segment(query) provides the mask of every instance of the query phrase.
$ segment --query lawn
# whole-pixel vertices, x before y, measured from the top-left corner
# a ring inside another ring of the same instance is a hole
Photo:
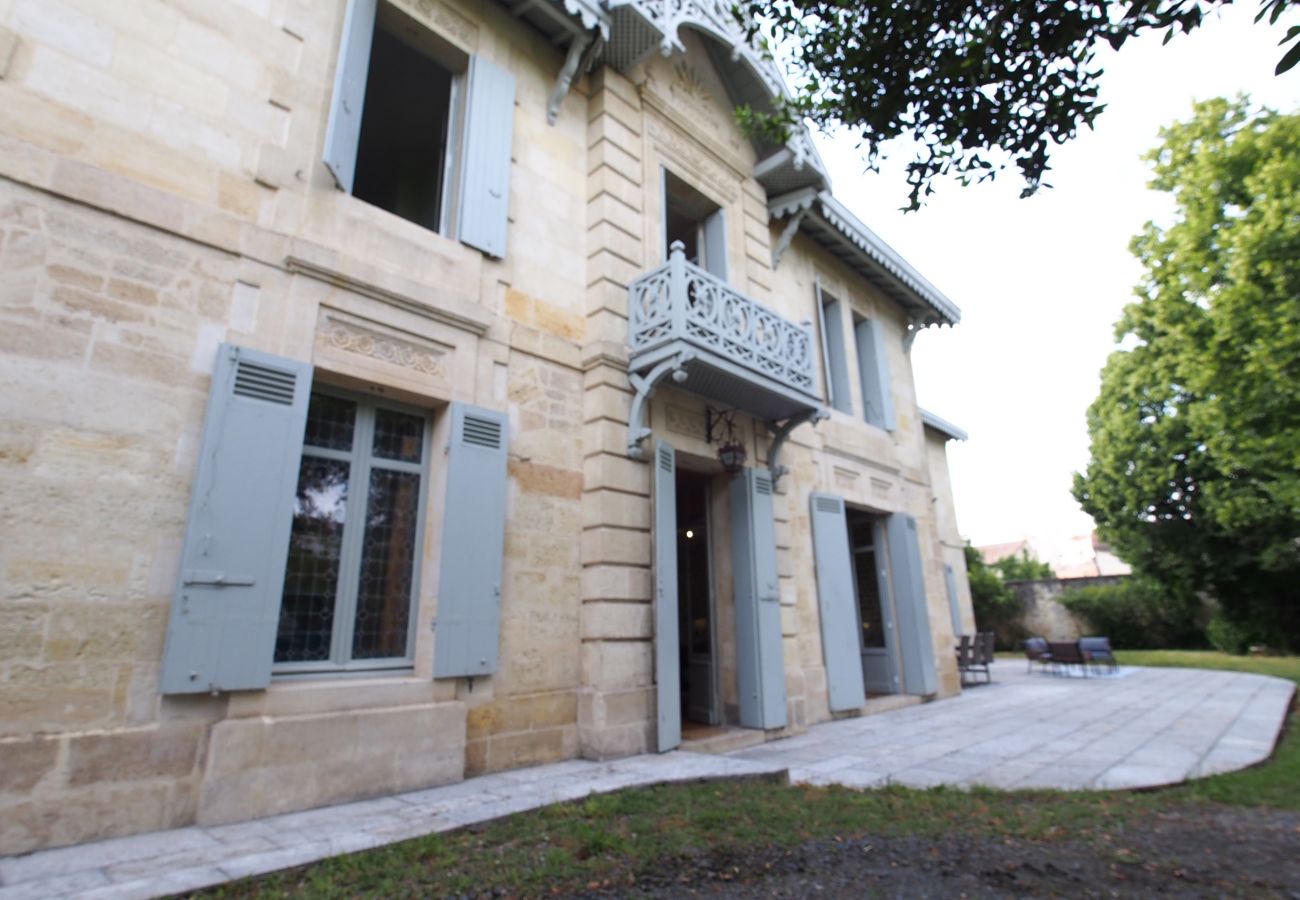
[[[733,781],[628,790],[557,805],[457,832],[430,836],[226,886],[210,893],[230,897],[528,896],[651,892],[655,897],[697,892],[755,896],[800,888],[805,871],[828,874],[831,896],[854,896],[880,889],[893,893],[1020,892],[1052,894],[1077,890],[1080,880],[1136,896],[1178,881],[1195,893],[1245,895],[1295,889],[1294,842],[1300,808],[1300,735],[1290,727],[1272,759],[1258,767],[1157,791],[1092,793],[890,788],[867,791],[789,786],[762,781]],[[1128,652],[1119,655],[1123,665],[1184,665],[1261,672],[1300,681],[1300,658],[1229,657],[1218,653]],[[833,872],[844,872],[846,891],[834,892]],[[944,860],[970,859],[966,869]]]

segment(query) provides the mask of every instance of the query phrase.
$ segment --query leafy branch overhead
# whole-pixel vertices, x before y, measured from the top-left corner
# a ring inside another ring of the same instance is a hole
[[[1090,127],[1104,106],[1098,100],[1097,48],[1106,45],[1118,50],[1130,38],[1151,30],[1165,30],[1166,40],[1199,27],[1209,11],[1232,0],[1156,0],[1055,2],[916,0],[889,4],[847,3],[837,0],[741,0],[735,8],[754,36],[779,53],[794,71],[796,95],[772,112],[742,111],[746,125],[772,136],[786,135],[793,124],[805,118],[822,127],[846,127],[861,139],[870,168],[877,168],[881,144],[894,138],[909,137],[919,148],[906,170],[913,210],[932,192],[936,177],[954,176],[964,183],[991,178],[1010,165],[1018,169],[1025,182],[1023,197],[1043,186],[1052,148],[1076,136],[1080,127]],[[1290,46],[1276,67],[1279,74],[1300,63],[1300,25],[1281,40]],[[1274,23],[1300,0],[1263,0],[1257,19]]]

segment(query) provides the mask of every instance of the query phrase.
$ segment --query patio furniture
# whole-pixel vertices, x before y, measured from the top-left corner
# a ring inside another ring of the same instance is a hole
[[[1117,671],[1117,662],[1114,656],[1108,637],[1103,636],[1081,637],[1078,642],[1082,651],[1086,653],[1094,669],[1100,669],[1104,664],[1110,673]]]
[[[958,668],[962,686],[967,686],[967,675],[972,677],[979,672],[983,672],[986,684],[992,681],[989,667],[993,654],[993,633],[978,633],[974,636],[960,634],[956,651]]]
[[[1036,663],[1042,668],[1046,668],[1051,662],[1051,655],[1048,648],[1048,642],[1043,637],[1033,637],[1024,641],[1023,645],[1027,660],[1027,672],[1032,671],[1032,667]]]
[[[1079,642],[1048,642],[1048,651],[1051,657],[1051,662],[1054,672],[1064,667],[1068,675],[1073,673],[1071,667],[1077,666],[1081,674],[1086,678],[1090,659],[1089,653],[1081,648]]]
[[[975,667],[980,669],[984,672],[986,683],[991,683],[991,674],[990,665],[994,659],[995,649],[995,632],[981,632],[976,634],[974,643],[975,651]]]

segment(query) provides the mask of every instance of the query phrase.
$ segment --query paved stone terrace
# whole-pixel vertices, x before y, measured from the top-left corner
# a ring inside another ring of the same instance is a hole
[[[1270,756],[1295,689],[1291,681],[1263,676],[1194,669],[1121,669],[1117,674],[1087,677],[1026,672],[1024,661],[999,661],[993,665],[993,683],[968,688],[959,700],[913,706],[883,715],[842,720],[818,726],[803,735],[738,752],[732,757],[788,767],[792,781],[865,787],[894,783],[918,787],[984,785],[1003,788],[1111,789],[1152,787],[1243,768]]]
[[[0,900],[24,898],[144,898],[193,889],[491,819],[556,802],[638,785],[716,777],[785,777],[801,782],[869,787],[891,782],[918,786],[983,784],[1004,787],[1123,788],[1154,786],[1252,765],[1270,755],[1295,689],[1291,682],[1257,675],[1178,669],[1131,669],[1112,676],[1085,679],[1026,673],[1022,662],[996,662],[993,684],[969,689],[959,698],[816,726],[804,735],[723,756],[678,752],[599,763],[579,760],[475,778],[457,785],[224,826],[191,827],[0,859]]]

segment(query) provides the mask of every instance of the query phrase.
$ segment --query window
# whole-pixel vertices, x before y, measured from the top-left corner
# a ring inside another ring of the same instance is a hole
[[[482,57],[464,53],[409,15],[380,0],[349,0],[342,34],[325,145],[325,162],[341,190],[429,229],[451,236],[499,258],[505,254],[515,87],[514,75]]]
[[[863,417],[869,423],[888,430],[894,430],[896,426],[889,369],[881,325],[878,321],[854,315],[854,329],[863,402]]]
[[[852,409],[841,306],[839,301],[818,286],[817,291],[818,310],[821,329],[824,369],[828,400],[832,407],[840,412],[851,413]]]
[[[375,27],[358,145],[353,195],[434,231],[446,231],[444,193],[448,183],[446,175],[454,155],[448,152],[453,120],[453,73],[426,44],[423,48],[412,41],[409,30],[405,34],[385,25],[384,14],[392,8],[384,6]],[[412,103],[411,85],[421,85],[420,103]]]
[[[679,241],[683,243],[687,260],[699,266],[722,280],[727,279],[725,224],[723,211],[717,204],[666,169],[663,173],[664,190],[665,228],[664,254],[666,259],[673,242]]]
[[[312,364],[229,344],[220,345],[213,374],[160,675],[162,694],[190,694],[267,688],[273,672],[298,673],[408,668],[412,666],[415,616],[430,466],[431,420],[424,411],[315,384]],[[507,476],[508,426],[504,413],[455,401],[439,417],[448,433],[445,454],[439,456],[441,542],[438,548],[433,678],[489,676],[498,666]]]
[[[430,422],[421,412],[380,404],[371,399],[316,389],[310,397],[275,648],[277,672],[310,671],[325,668],[378,668],[411,664],[412,611],[416,596],[428,456]]]

